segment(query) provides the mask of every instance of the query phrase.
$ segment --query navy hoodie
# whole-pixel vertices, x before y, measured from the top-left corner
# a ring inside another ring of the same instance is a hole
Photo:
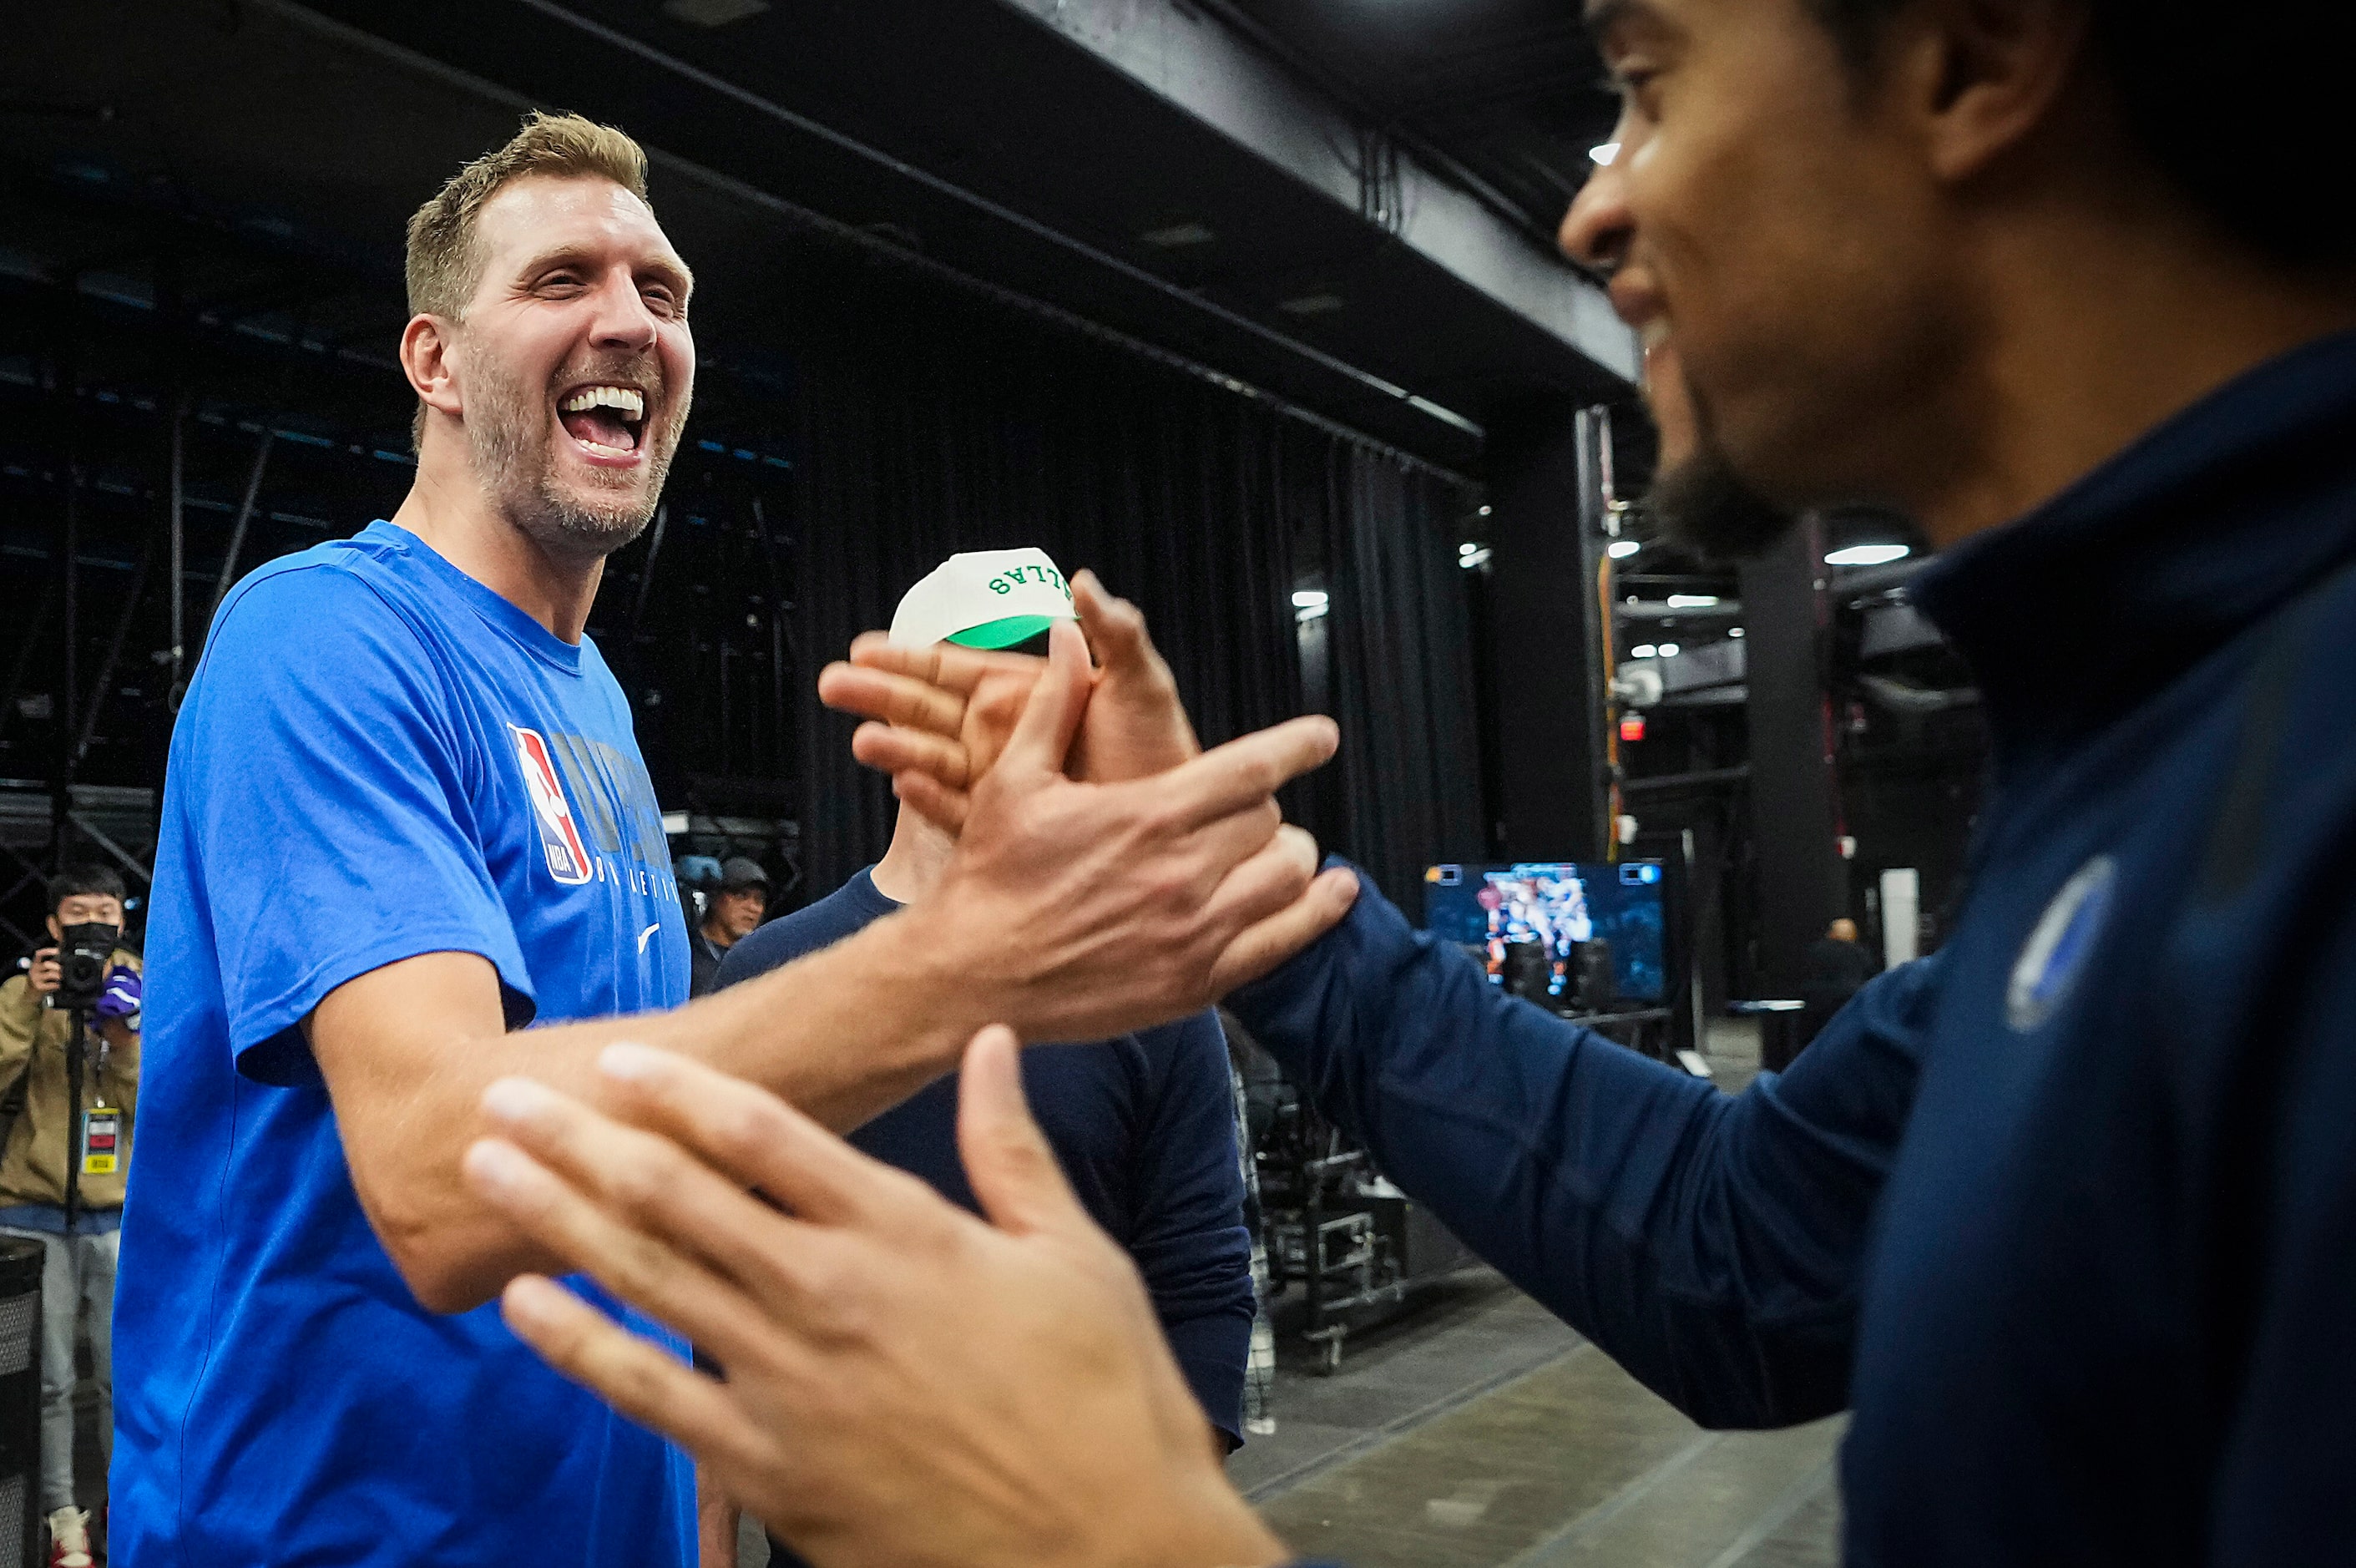
[[[1956,547],[1922,574],[1913,595],[1976,671],[1993,732],[1995,775],[1954,934],[1940,954],[1871,983],[1788,1071],[1732,1098],[1494,991],[1470,960],[1411,929],[1371,888],[1338,930],[1230,1004],[1332,1116],[1365,1140],[1386,1172],[1504,1271],[1700,1423],[1765,1427],[1853,1410],[1841,1465],[1852,1565],[2199,1564],[2257,1568],[2356,1559],[2356,335],[2313,343],[2245,376],[2156,429],[2031,516]]]

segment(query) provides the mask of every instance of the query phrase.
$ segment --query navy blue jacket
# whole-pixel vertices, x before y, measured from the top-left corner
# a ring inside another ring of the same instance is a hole
[[[2315,343],[2252,373],[2156,430],[2030,517],[1959,546],[1923,573],[1914,596],[1974,666],[1988,703],[1996,772],[1957,924],[1942,953],[1872,982],[1787,1072],[1732,1098],[1497,993],[1460,952],[1416,933],[1370,889],[1339,930],[1229,1004],[1329,1114],[1365,1140],[1384,1170],[1473,1247],[1704,1424],[1765,1427],[1853,1408],[1842,1464],[1852,1564],[2193,1564],[2263,1568],[2356,1559],[2356,336]]]
[[[1023,1053],[1023,1082],[1032,1109],[1083,1206],[1134,1257],[1174,1355],[1213,1425],[1239,1445],[1243,1379],[1256,1306],[1227,1053],[1216,1015],[1206,1013],[1173,1025],[1097,1045],[1033,1047]],[[880,1160],[917,1175],[959,1206],[977,1208],[955,1142],[958,1075],[950,1074],[850,1134],[850,1143]],[[721,967],[719,985],[734,984],[838,941],[897,908],[863,870],[833,895],[758,929],[730,950]]]

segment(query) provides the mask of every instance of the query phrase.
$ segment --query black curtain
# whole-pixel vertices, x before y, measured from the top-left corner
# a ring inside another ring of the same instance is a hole
[[[1303,711],[1292,595],[1307,557],[1343,549],[1336,614],[1369,623],[1349,638],[1351,674],[1335,686],[1345,740],[1341,811],[1321,809],[1315,790],[1291,791],[1287,811],[1334,847],[1367,861],[1386,885],[1444,847],[1480,843],[1469,638],[1444,521],[1470,503],[1461,487],[1264,403],[1077,330],[881,261],[810,262],[797,287],[797,640],[802,666],[801,847],[809,893],[819,897],[883,853],[895,808],[887,785],[851,759],[848,720],[816,708],[814,673],[862,630],[884,627],[905,589],[954,551],[1039,545],[1068,572],[1087,566],[1142,607],[1206,746]]]
[[[1486,841],[1466,574],[1457,559],[1466,493],[1428,471],[1361,446],[1336,446],[1332,470],[1337,501],[1326,509],[1333,712],[1342,727],[1344,747],[1337,774],[1338,815],[1326,835],[1358,858],[1390,898],[1419,918],[1423,870],[1436,861],[1481,859]]]

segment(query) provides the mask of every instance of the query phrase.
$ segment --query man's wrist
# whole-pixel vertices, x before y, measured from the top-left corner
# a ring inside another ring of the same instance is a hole
[[[876,935],[878,954],[888,954],[895,983],[911,1001],[916,1023],[925,1036],[941,1035],[926,1046],[928,1056],[946,1052],[947,1066],[954,1066],[972,1035],[991,1023],[1003,1023],[1023,1032],[1017,987],[1006,972],[1006,944],[986,941],[973,920],[964,919],[939,898],[926,898],[869,925],[860,936]]]
[[[1294,1560],[1293,1555],[1218,1471],[1208,1472],[1198,1485],[1171,1498],[1169,1514],[1138,1537],[1146,1545],[1130,1559],[1144,1568],[1281,1568]]]

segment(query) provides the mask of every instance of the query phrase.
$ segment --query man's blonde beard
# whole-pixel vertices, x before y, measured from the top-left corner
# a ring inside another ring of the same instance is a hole
[[[483,493],[505,517],[545,549],[564,554],[606,556],[634,542],[653,518],[687,413],[686,403],[662,399],[666,413],[662,428],[646,427],[640,439],[647,464],[644,491],[608,507],[583,507],[555,480],[556,440],[568,438],[558,424],[551,434],[546,389],[535,399],[487,355],[470,357],[466,429],[472,467]],[[637,484],[633,476],[620,480],[616,489]]]

